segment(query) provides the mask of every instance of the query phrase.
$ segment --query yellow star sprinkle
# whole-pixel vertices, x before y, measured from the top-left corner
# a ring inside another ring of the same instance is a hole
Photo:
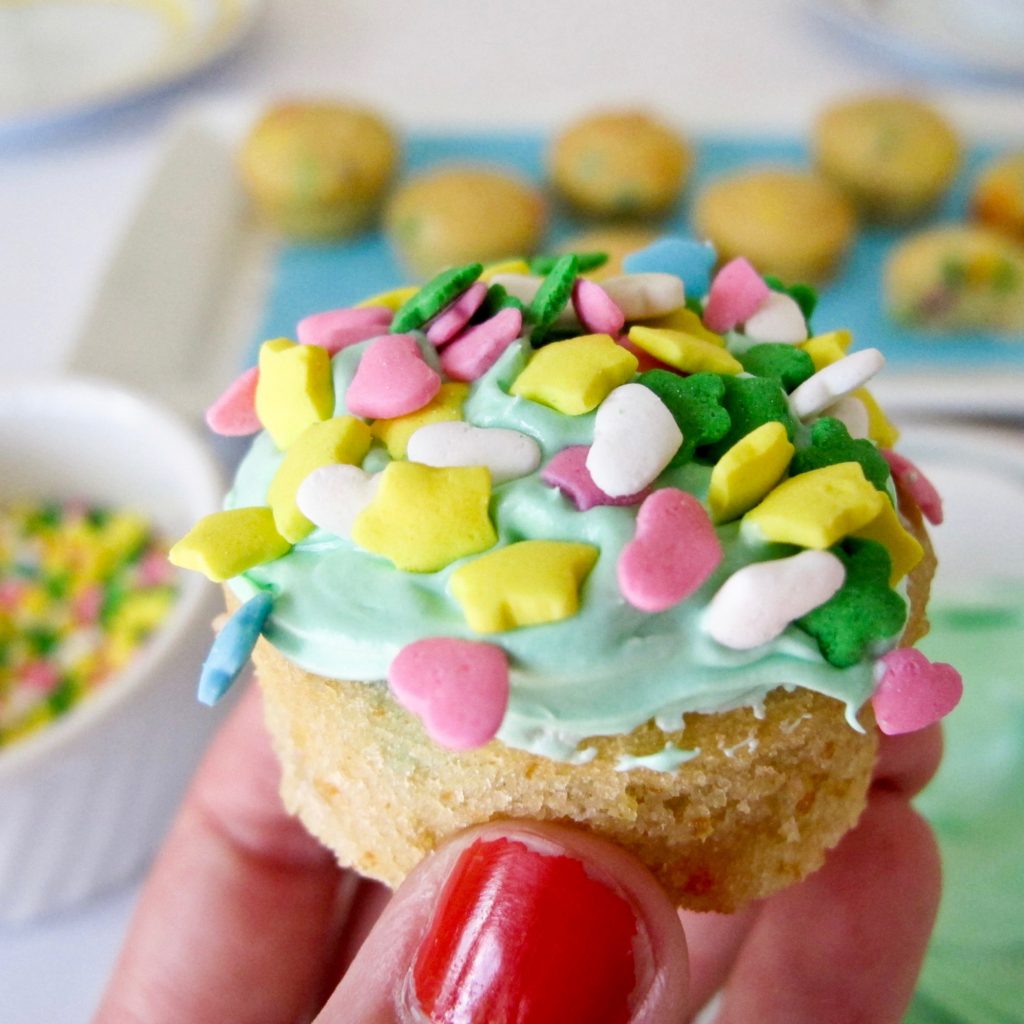
[[[682,331],[633,326],[628,333],[630,341],[659,360],[686,373],[695,373],[704,371],[728,375],[734,375],[743,372],[743,366],[723,347],[693,334]]]
[[[300,484],[312,471],[323,465],[342,463],[358,465],[367,453],[371,440],[370,428],[360,420],[350,416],[341,416],[314,424],[306,429],[288,449],[269,486],[267,500],[273,512],[276,528],[285,539],[294,544],[306,537],[315,525],[297,508],[296,495]]]
[[[859,464],[854,462],[845,462],[827,466],[791,477],[772,490],[761,503],[745,515],[742,526],[764,540],[792,544],[807,548],[825,549],[871,522],[889,500],[867,480]]]
[[[859,399],[865,407],[868,414],[868,437],[882,448],[892,448],[899,439],[899,431],[889,419],[870,391],[866,388],[861,388],[852,392],[852,397]]]
[[[497,537],[488,515],[490,492],[490,472],[484,467],[436,468],[409,462],[392,462],[384,469],[375,498],[356,518],[352,530],[352,540],[365,549],[388,558],[400,570],[412,572],[434,572],[463,557],[483,551],[495,544]]]
[[[635,374],[638,364],[637,358],[606,334],[590,334],[550,344],[536,351],[510,388],[512,394],[550,407],[566,415],[580,415],[594,410],[612,390],[630,380]]]
[[[530,275],[531,271],[528,263],[521,259],[511,259],[485,265],[479,279],[486,282],[491,280],[495,276],[501,274]]]
[[[654,329],[664,329],[680,331],[713,344],[720,348],[724,348],[726,343],[724,337],[708,329],[703,323],[698,315],[686,307],[682,307],[663,316],[654,318],[644,319],[637,321],[637,325]]]
[[[356,308],[371,307],[384,307],[396,312],[410,298],[420,290],[420,285],[411,285],[376,294],[356,304]]]
[[[274,560],[288,552],[292,546],[276,531],[272,510],[266,507],[247,507],[217,512],[200,519],[187,534],[171,548],[168,558],[171,563],[179,567],[201,572],[214,582],[223,582],[257,565]]]
[[[855,532],[854,536],[879,542],[887,549],[892,561],[892,569],[890,577],[890,586],[894,586],[919,563],[923,555],[923,548],[916,538],[903,526],[890,501],[883,501],[880,513],[866,525]]]
[[[456,570],[449,579],[451,592],[461,607],[470,627],[478,633],[491,633],[562,620],[577,613],[579,605],[579,587],[597,560],[599,549],[589,544],[541,540],[531,540],[511,544],[472,561]]]
[[[810,355],[816,372],[844,357],[852,342],[852,334],[847,330],[838,330],[819,335],[817,335],[795,346],[805,351]]]
[[[260,349],[258,380],[255,401],[257,415],[279,449],[285,450],[308,427],[333,415],[334,394],[330,358],[326,350],[318,346],[299,345],[284,338],[264,342]]]
[[[373,435],[385,444],[392,459],[405,459],[408,440],[417,429],[430,423],[459,420],[463,419],[461,409],[469,391],[468,383],[449,382],[441,385],[439,392],[425,407],[401,417],[375,420],[371,427]]]
[[[779,482],[786,470],[795,450],[782,423],[770,420],[748,434],[730,448],[712,470],[708,495],[709,505],[715,522],[726,522],[736,518],[753,507]]]

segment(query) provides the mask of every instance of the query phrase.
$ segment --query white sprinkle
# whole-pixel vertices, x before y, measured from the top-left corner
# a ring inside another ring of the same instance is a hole
[[[380,474],[371,474],[354,465],[344,464],[332,464],[319,467],[306,476],[297,490],[296,502],[300,511],[317,526],[334,535],[349,539],[354,520],[372,500],[380,484]]]
[[[760,342],[769,342],[795,344],[805,341],[808,336],[806,320],[798,303],[790,295],[772,290],[762,302],[758,309],[743,325],[744,333],[748,339]]]
[[[537,441],[525,434],[512,429],[479,427],[463,421],[445,421],[425,425],[414,432],[407,443],[407,457],[410,461],[436,467],[484,466],[490,470],[493,484],[497,484],[527,475],[540,465],[541,451]]]
[[[793,391],[789,398],[791,412],[797,418],[803,420],[816,416],[841,398],[866,384],[884,366],[885,358],[878,349],[870,348],[850,354],[820,370]]]
[[[657,272],[648,273],[630,274],[607,278],[600,282],[602,288],[619,308],[627,320],[645,319],[665,315],[685,306],[685,289],[682,279],[672,274]]]

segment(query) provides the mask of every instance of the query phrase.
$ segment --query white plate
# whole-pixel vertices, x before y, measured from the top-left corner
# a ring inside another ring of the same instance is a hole
[[[1019,0],[809,0],[815,10],[854,34],[899,55],[910,55],[942,66],[1010,76],[1024,75],[1024,4]]]
[[[90,0],[0,0],[0,124],[26,124],[84,112],[127,99],[199,70],[236,44],[253,22],[264,0]]]

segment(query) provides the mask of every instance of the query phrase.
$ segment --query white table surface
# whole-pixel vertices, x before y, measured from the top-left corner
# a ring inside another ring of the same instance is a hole
[[[187,105],[285,95],[336,94],[366,101],[402,127],[555,127],[581,112],[602,105],[636,103],[654,108],[684,129],[804,133],[817,110],[832,97],[869,88],[913,87],[939,102],[967,136],[1024,142],[1024,80],[1013,84],[914,77],[914,66],[874,52],[837,32],[795,0],[726,0],[714,5],[694,0],[619,2],[600,0],[485,5],[476,0],[390,0],[271,0],[255,30],[232,56],[176,88],[88,119],[16,132],[0,128],[0,375],[58,372],[70,353],[97,284],[156,162],[169,125]],[[0,927],[0,1018],[7,1024],[72,1024],[89,1019],[121,940],[137,891],[131,887],[57,919],[16,929]]]

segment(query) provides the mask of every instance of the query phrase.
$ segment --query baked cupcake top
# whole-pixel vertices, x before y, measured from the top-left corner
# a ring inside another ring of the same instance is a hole
[[[218,637],[201,684],[201,698],[213,701],[230,685],[260,633],[300,667],[331,678],[388,682],[397,700],[420,716],[435,740],[460,749],[493,739],[548,757],[581,761],[594,755],[585,738],[626,732],[651,719],[668,732],[688,713],[756,707],[779,685],[805,687],[843,701],[851,727],[873,693],[881,725],[889,714],[878,700],[906,675],[906,652],[894,652],[908,614],[902,583],[923,553],[897,508],[894,472],[930,520],[942,517],[937,497],[913,466],[890,451],[897,434],[864,386],[885,361],[875,349],[847,353],[851,338],[843,330],[811,335],[812,291],[764,279],[742,258],[711,275],[715,253],[704,243],[667,238],[627,258],[625,275],[596,282],[584,276],[601,258],[585,253],[485,268],[477,264],[447,270],[423,287],[370,298],[357,307],[314,315],[297,325],[297,338],[265,342],[258,362],[209,412],[210,425],[223,433],[258,433],[220,513],[201,521],[172,551],[171,560],[225,582],[242,605]],[[919,699],[909,711],[915,728],[949,708],[924,713]],[[672,767],[691,753],[667,749],[655,767]]]

